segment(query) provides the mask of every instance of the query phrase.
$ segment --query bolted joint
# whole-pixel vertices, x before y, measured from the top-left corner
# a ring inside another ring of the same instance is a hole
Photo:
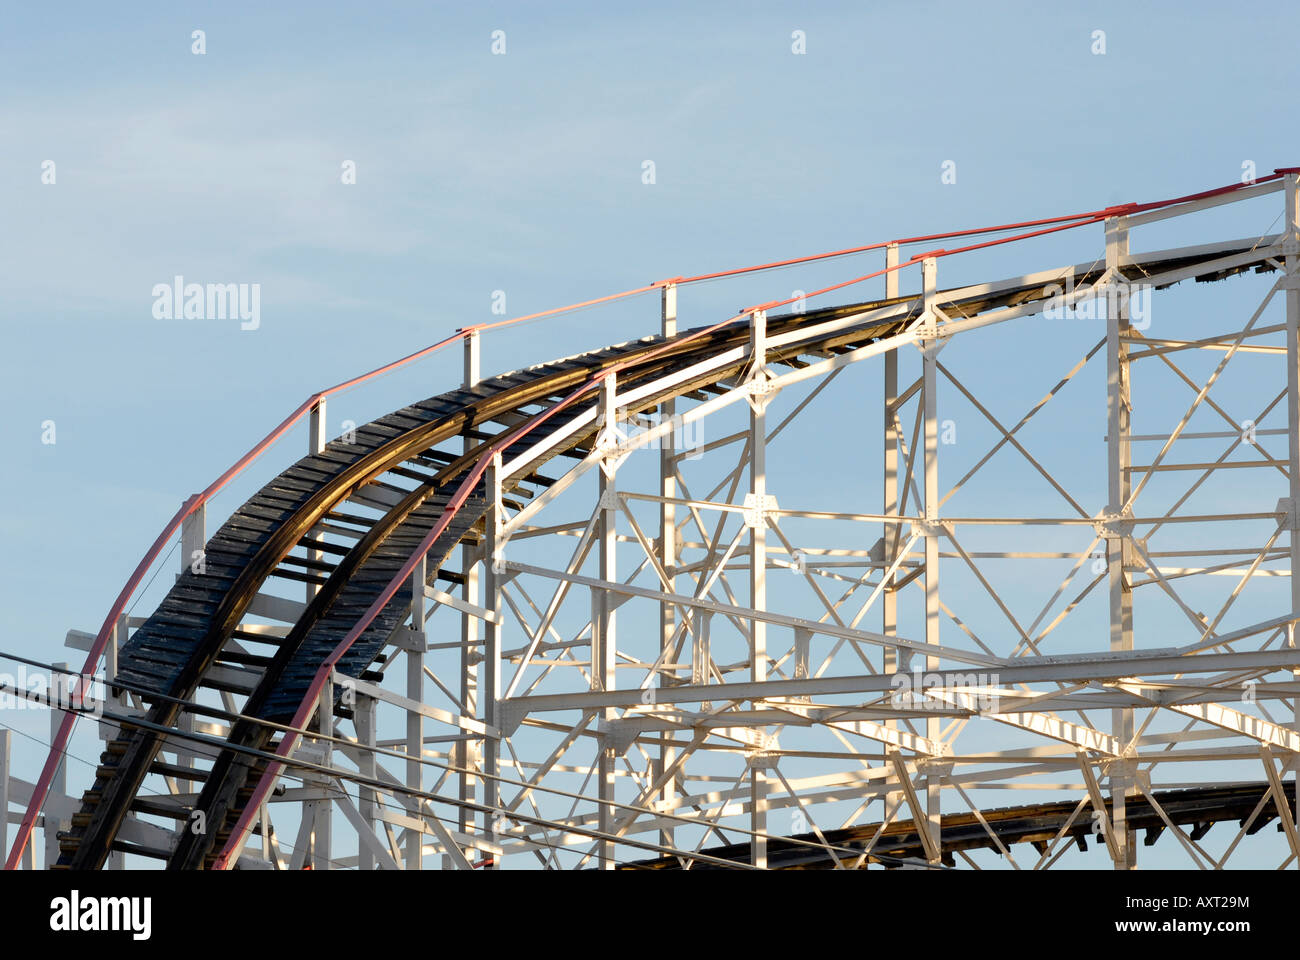
[[[1100,768],[1104,777],[1109,781],[1109,785],[1112,790],[1117,788],[1134,789],[1140,786],[1148,790],[1150,789],[1150,771],[1140,769],[1136,760],[1128,758],[1119,758],[1100,762]]]
[[[777,768],[780,758],[780,754],[777,750],[777,738],[775,734],[768,734],[762,731],[755,731],[755,738],[759,748],[747,754],[747,759],[751,769],[764,770]]]
[[[424,652],[426,648],[426,636],[423,630],[416,630],[407,625],[393,632],[391,641],[395,647],[410,652]]]
[[[775,395],[780,390],[774,384],[767,371],[760,369],[743,386],[745,398],[751,409],[756,413],[762,413]]]
[[[918,773],[930,776],[945,778],[950,776],[954,766],[954,762],[936,757],[920,757],[915,761]],[[944,743],[940,745],[946,754],[952,749],[950,744]]]
[[[1093,527],[1098,537],[1108,540],[1118,540],[1131,538],[1134,527],[1134,522],[1131,513],[1126,512],[1121,514],[1105,513],[1093,520]]]
[[[1298,520],[1295,501],[1292,497],[1279,498],[1277,502],[1276,511],[1284,528],[1291,531],[1300,530],[1300,524]]]
[[[757,398],[766,397],[774,394],[778,391],[770,375],[766,369],[761,369],[756,371],[753,377],[747,381],[745,388],[747,395]]]
[[[935,520],[918,519],[911,521],[910,530],[912,535],[927,538],[951,535],[951,524],[947,521],[935,519]]]
[[[602,718],[598,722],[597,731],[602,749],[611,751],[616,757],[626,754],[642,730],[643,725],[633,720],[617,718],[611,719]]]
[[[294,759],[316,765],[324,765],[327,758],[327,747],[326,743],[303,742],[294,751]]]
[[[755,528],[761,526],[767,526],[772,512],[778,509],[777,501],[774,495],[767,494],[759,496],[749,492],[745,497],[744,504],[744,522],[746,527]]]

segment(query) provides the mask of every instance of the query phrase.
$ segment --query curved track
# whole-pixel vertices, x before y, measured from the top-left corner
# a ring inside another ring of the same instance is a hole
[[[750,325],[741,321],[667,337],[650,337],[507,374],[416,403],[361,427],[286,469],[234,513],[208,542],[201,567],[183,574],[155,612],[122,649],[118,677],[133,688],[157,692],[145,719],[157,727],[176,728],[184,702],[204,687],[248,696],[229,737],[231,745],[273,751],[281,734],[258,720],[288,724],[319,667],[445,514],[452,494],[484,455],[511,432],[531,428],[502,451],[505,462],[532,451],[501,483],[508,494],[531,498],[554,482],[543,471],[548,460],[586,456],[597,430],[595,392],[560,406],[565,396],[617,364],[620,390],[648,387],[629,413],[650,412],[676,397],[705,395],[744,376]],[[113,850],[161,858],[174,870],[211,866],[243,810],[265,766],[248,752],[223,751],[209,769],[174,769],[157,761],[164,734],[135,727],[108,744],[94,782],[61,845],[60,867],[97,870]],[[769,318],[767,363],[797,368],[816,358],[852,351],[905,330],[922,312],[919,296]],[[173,851],[120,841],[117,832],[131,811],[154,812],[140,787],[151,770],[202,784],[195,808],[205,811],[209,828],[201,835],[182,829]],[[1041,280],[940,292],[937,302],[951,318],[972,318],[986,311],[1047,299],[1055,290]],[[428,556],[428,579],[460,580],[447,565],[457,545],[479,541],[487,503],[481,482],[454,514]],[[240,628],[246,616],[267,613],[274,601],[262,588],[278,580],[304,581],[316,590],[283,638]],[[358,678],[371,669],[410,605],[401,596],[392,598],[338,664],[339,672]],[[1250,250],[1222,244],[1204,255],[1135,263],[1135,277],[1157,268],[1173,271]],[[1076,267],[1065,281],[1081,287],[1102,273],[1096,264]],[[1273,269],[1264,257],[1228,272]],[[1225,272],[1212,272],[1196,279],[1219,279]]]
[[[472,390],[456,390],[403,409],[357,429],[354,442],[335,441],[279,475],[237,511],[207,543],[204,572],[187,572],[121,652],[119,678],[173,698],[188,699],[203,685],[250,694],[243,712],[267,721],[287,722],[307,689],[318,663],[330,652],[441,516],[451,490],[463,479],[473,458],[503,432],[542,414],[575,387],[614,363],[624,363],[621,382],[631,384],[693,365],[746,341],[747,327],[741,324],[700,337],[683,333],[679,350],[654,337],[497,377]],[[114,837],[160,747],[159,734],[141,729],[113,740],[70,834],[62,840],[60,865],[78,869],[100,868],[114,844]],[[205,777],[199,804],[215,828],[202,837],[188,832],[168,864],[179,868],[201,866],[242,808],[238,800],[253,767],[248,760],[225,753]],[[239,632],[241,618],[253,609],[260,586],[274,577],[317,584],[318,593],[271,656],[229,650],[231,639],[251,646],[267,638]],[[394,599],[339,664],[340,672],[361,677],[401,618],[407,604]],[[442,567],[457,543],[475,539],[486,501],[478,495],[463,506],[429,558],[432,578],[458,579]],[[899,321],[839,332],[821,342],[786,351],[785,361],[797,365],[800,351],[846,352],[896,330]],[[585,413],[595,400],[565,409],[504,454],[518,454]],[[231,741],[264,749],[272,743],[273,729],[246,721],[232,729]],[[678,393],[701,389],[736,373],[743,361],[684,382]],[[156,725],[173,726],[181,712],[178,703],[159,700],[145,718]],[[534,470],[539,462],[506,479],[506,487],[543,489],[549,481]],[[570,436],[550,456],[584,455],[595,427]],[[774,321],[772,329],[849,314],[857,308],[845,308]],[[464,456],[439,449],[466,436],[477,444]],[[356,540],[347,550],[319,538],[325,530]],[[119,843],[117,849],[146,854],[158,853]],[[665,397],[651,397],[641,409],[654,409]],[[326,553],[326,560],[307,559],[307,551]]]

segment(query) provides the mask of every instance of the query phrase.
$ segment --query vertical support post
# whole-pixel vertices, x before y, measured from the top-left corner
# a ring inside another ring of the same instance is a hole
[[[67,794],[67,758],[65,753],[59,760],[43,810],[44,824],[44,853],[46,870],[54,865],[60,856],[58,833],[62,827],[60,820],[51,812],[59,804],[50,802],[54,798],[62,799]],[[53,663],[48,690],[50,703],[49,715],[51,743],[56,739],[64,715],[54,704],[67,704],[68,676],[65,672],[70,668],[67,662]]]
[[[9,783],[11,766],[11,752],[12,734],[10,730],[0,728],[0,856],[8,856],[8,813],[10,797]]]
[[[925,634],[927,644],[940,645],[939,532],[938,506],[940,497],[938,467],[937,356],[942,344],[932,336],[922,343],[923,363],[922,401],[923,407],[924,505],[925,533]],[[925,777],[927,827],[934,842],[932,850],[941,850],[940,828],[941,824],[942,776],[929,771]],[[927,257],[922,264],[923,312],[922,328],[933,328],[938,321],[932,311],[937,289],[937,258]],[[940,737],[941,725],[937,715],[926,719],[926,736],[934,741]],[[940,665],[938,657],[926,656],[926,672],[937,670]]]
[[[182,576],[187,571],[199,572],[203,571],[206,543],[206,503],[200,505],[182,521],[180,563]],[[118,652],[128,639],[129,629],[127,617],[123,615],[119,619],[106,652],[106,678],[110,684],[116,677],[118,669]],[[179,728],[190,733],[193,729],[194,715],[184,708],[178,720]],[[184,755],[180,752],[183,741],[177,741],[176,761],[179,766],[194,767],[194,757]],[[115,711],[124,712],[127,706],[127,695],[124,691],[110,698]],[[120,732],[118,725],[100,721],[105,727],[105,732],[111,732],[110,740]],[[116,860],[119,865],[122,859],[119,855],[110,854],[110,864]]]
[[[312,810],[313,823],[311,852],[313,870],[329,870],[332,857],[331,847],[332,833],[332,802],[328,797],[314,803]],[[332,765],[332,751],[329,739],[334,734],[334,685],[332,675],[323,684],[317,708],[317,726],[323,751],[322,766]],[[332,790],[333,784],[329,778],[321,776],[315,778],[315,785],[325,791]]]
[[[406,696],[416,703],[424,703],[424,669],[426,643],[424,629],[425,589],[427,578],[427,557],[421,557],[410,574],[409,585],[411,594],[410,623],[406,660],[407,682]],[[413,790],[421,792],[423,776],[423,716],[417,712],[408,710],[406,718],[406,784]],[[407,829],[405,849],[405,870],[418,870],[422,868],[423,830]]]
[[[309,454],[316,454],[324,450],[327,442],[326,432],[327,426],[327,402],[325,397],[321,395],[311,407],[309,418],[309,439],[308,450]]]
[[[269,814],[268,803],[264,800],[259,810],[259,822],[261,834],[262,858],[269,863],[275,863],[276,857],[272,834],[272,826]]]
[[[360,775],[374,780],[377,776],[377,762],[374,752],[376,744],[376,699],[358,693],[353,707],[355,724],[360,750],[358,764]],[[373,833],[376,821],[377,795],[374,789],[364,785],[359,787],[359,812],[367,831]],[[361,842],[358,849],[359,855],[358,869],[365,871],[375,870],[376,859],[368,844]]]
[[[693,632],[694,638],[692,645],[692,665],[691,684],[699,686],[709,684],[711,679],[710,670],[710,636],[712,611],[697,609],[688,614],[695,620]],[[701,703],[700,710],[706,712],[712,708],[711,702],[706,700]]]
[[[1286,280],[1286,329],[1288,465],[1291,529],[1289,533],[1291,610],[1300,610],[1300,319],[1300,266],[1300,175],[1288,172],[1284,177],[1285,208],[1284,241],[1289,251],[1285,256]],[[1296,697],[1294,707],[1294,729],[1300,731],[1300,697]],[[1292,646],[1296,645],[1297,624],[1292,623],[1288,631],[1288,638]],[[1295,823],[1300,831],[1300,795],[1297,796]],[[1300,680],[1300,670],[1292,672],[1295,679]],[[1300,768],[1295,772],[1300,779]]]
[[[1130,463],[1131,398],[1128,347],[1124,340],[1129,328],[1127,291],[1121,287],[1120,296],[1107,296],[1107,420],[1109,521],[1112,526],[1107,539],[1110,627],[1110,650],[1131,652],[1133,644],[1132,592],[1124,571],[1131,558],[1130,533],[1121,523],[1121,514],[1131,494]],[[1111,820],[1118,852],[1115,867],[1122,870],[1135,868],[1136,834],[1127,826],[1126,797],[1134,790],[1127,763],[1112,764],[1110,779],[1112,799]],[[1105,220],[1106,263],[1107,269],[1118,269],[1121,257],[1128,254],[1128,230],[1120,217]],[[1133,714],[1131,709],[1113,709],[1112,714],[1112,734],[1126,746],[1133,738]]]
[[[677,496],[675,431],[669,431],[660,439],[660,496],[664,498],[660,503],[659,561],[667,576],[669,593],[677,594],[677,545],[675,504],[666,501]],[[677,285],[668,282],[661,288],[661,307],[662,335],[667,338],[677,335]],[[676,612],[672,603],[660,602],[661,654],[672,646],[676,624]],[[657,781],[673,762],[672,734],[664,731],[651,772],[651,782]],[[657,799],[664,804],[671,803],[674,796],[676,776],[665,782]],[[675,401],[669,398],[660,407],[660,421],[671,421],[675,416]],[[666,825],[660,832],[660,844],[671,849],[674,845],[674,828]]]
[[[206,504],[202,504],[182,520],[182,547],[180,559],[181,573],[194,569],[201,569],[201,563],[206,542],[205,530]]]
[[[206,541],[206,503],[200,505],[182,520],[180,563],[182,576],[186,571],[201,572],[204,568]],[[115,679],[118,669],[118,652],[128,639],[129,629],[127,617],[123,615],[119,619],[106,652],[107,678],[110,684]],[[183,709],[178,721],[179,728],[188,732],[193,730],[194,714]],[[127,706],[127,695],[124,691],[111,697],[114,711],[124,712]],[[178,740],[176,758],[178,766],[193,767],[195,763],[193,756],[185,756],[180,752],[183,742]],[[114,738],[120,732],[118,725],[100,721]],[[110,854],[110,864],[117,855]],[[122,862],[119,855],[116,862]]]
[[[501,534],[504,517],[502,501],[502,454],[496,452],[485,476],[485,491],[488,507],[485,519],[484,566],[484,591],[488,607],[495,615],[494,620],[483,622],[484,646],[482,668],[480,676],[483,719],[489,726],[500,728],[501,663],[501,636],[500,616],[503,605],[502,590],[505,580],[504,555],[505,542]],[[500,741],[488,736],[484,741],[483,762],[483,797],[482,832],[495,843],[495,822],[500,802],[499,767]]]
[[[117,678],[117,656],[130,633],[130,621],[125,613],[118,614],[117,622],[113,624],[113,632],[104,648],[104,699],[107,709],[122,713],[126,706],[126,692],[113,693],[113,680]],[[109,851],[108,860],[104,862],[104,870],[126,870],[126,857],[117,851]],[[115,739],[120,729],[116,724],[99,721],[102,730],[107,734],[105,741]],[[183,711],[178,719],[178,726],[188,731],[194,724],[194,714]],[[181,755],[181,744],[177,743],[177,765],[194,767],[194,759]],[[83,697],[92,680],[83,676],[77,680],[82,686]],[[0,844],[0,849],[4,849],[4,844]]]
[[[112,684],[115,680],[119,669],[119,652],[128,639],[129,633],[129,619],[123,612],[115,623],[111,638],[105,649],[105,697],[110,710],[123,715],[128,706],[127,694],[124,690],[113,694]],[[99,720],[106,742],[116,738],[120,730],[119,725],[105,720]],[[182,718],[192,717],[189,713],[183,713]]]
[[[886,516],[898,516],[900,508],[899,491],[899,454],[900,432],[898,423],[899,371],[899,354],[896,349],[884,354],[884,407],[883,492],[882,513]],[[897,593],[891,581],[885,584],[881,597],[882,633],[886,636],[897,636]],[[890,242],[886,248],[885,296],[888,301],[900,296],[899,272],[895,269],[899,261],[899,244]],[[901,528],[898,523],[884,523],[883,527],[881,563],[882,575],[892,563],[899,548]],[[885,646],[881,649],[883,673],[890,674],[898,669],[898,649]],[[893,792],[883,797],[884,813],[880,822],[888,821],[899,795]],[[898,724],[896,720],[886,720],[887,728],[896,729]]]
[[[127,642],[129,635],[129,617],[124,613],[118,617],[105,650],[105,678],[104,695],[110,710],[123,713],[127,707],[127,696],[125,691],[116,694],[112,694],[112,683],[118,673],[120,648]],[[124,854],[118,851],[110,851],[104,868],[108,870],[125,870]],[[182,730],[191,730],[193,725],[193,714],[184,710],[178,719],[178,724]],[[192,767],[194,763],[192,756],[184,756],[180,751],[182,746],[178,741],[176,758],[179,765]],[[111,734],[105,738],[105,742],[115,739],[121,728],[115,724],[104,726],[104,732]],[[81,677],[78,682],[89,686],[89,678]]]
[[[751,317],[751,383],[757,388],[750,398],[750,494],[752,513],[750,532],[750,602],[753,609],[760,612],[766,610],[767,562],[766,535],[767,514],[766,473],[766,371],[766,311],[756,309]],[[751,862],[756,868],[767,868],[767,789],[765,760],[761,763],[751,761]],[[758,682],[766,680],[766,622],[756,618],[751,621],[750,653],[751,681]]]
[[[793,631],[794,639],[794,678],[807,680],[810,676],[810,663],[812,632],[806,628],[794,627]],[[796,702],[811,703],[811,697],[806,695],[793,698]]]
[[[615,669],[617,660],[616,616],[614,600],[608,591],[596,588],[593,595],[592,644],[592,691],[611,691],[616,689]],[[606,583],[617,583],[617,523],[616,462],[607,458],[600,462],[598,519],[597,527],[599,578]],[[616,819],[614,814],[616,753],[608,745],[608,739],[599,740],[598,770],[599,828],[604,833],[612,833]],[[599,401],[601,433],[597,446],[613,446],[617,439],[616,376],[611,373],[602,381]],[[616,866],[613,841],[601,840],[598,867],[608,871]],[[603,713],[605,725],[617,718],[617,709],[607,707]]]
[[[463,717],[477,718],[479,644],[480,634],[479,619],[466,612],[461,612],[460,695]],[[468,772],[478,763],[478,755],[472,741],[463,738],[457,741],[453,753],[454,763],[460,770],[456,776],[459,797],[463,803],[457,814],[459,828],[463,834],[473,833],[473,810],[467,805],[474,802],[476,794],[475,778]],[[460,549],[464,579],[461,596],[470,604],[480,605],[480,585],[479,566],[484,554],[484,543],[474,547],[467,544]],[[481,333],[476,329],[468,329],[463,342],[464,354],[463,387],[470,390],[481,381]],[[462,439],[462,453],[469,453],[475,441],[467,436]],[[450,869],[453,865],[449,857],[444,859],[444,869]]]
[[[884,354],[884,390],[883,515],[899,516],[899,460],[898,455],[899,431],[896,424],[898,396],[898,351],[892,350]],[[882,632],[887,636],[895,636],[897,629],[897,595],[891,584],[886,584],[881,600],[882,616]],[[899,277],[897,268],[899,253],[898,243],[890,243],[886,248],[886,268],[891,270],[885,274],[886,299],[893,299],[899,296]],[[887,569],[892,562],[899,540],[899,525],[886,523],[883,527],[882,569]],[[885,673],[892,673],[896,667],[898,649],[885,646],[883,650],[883,668]],[[896,726],[896,721],[889,721],[891,726]]]

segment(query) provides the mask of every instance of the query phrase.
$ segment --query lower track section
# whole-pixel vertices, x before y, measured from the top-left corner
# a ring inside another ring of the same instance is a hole
[[[963,851],[988,850],[1004,857],[1009,850],[1023,868],[1033,867],[1040,858],[1073,844],[1086,851],[1089,841],[1104,847],[1106,841],[1087,805],[1080,813],[1077,801],[989,809],[976,813],[945,814],[941,819],[942,865],[953,867]],[[1144,844],[1151,847],[1167,830],[1168,822],[1188,830],[1192,840],[1198,841],[1218,823],[1244,826],[1263,800],[1264,805],[1245,832],[1252,836],[1271,824],[1279,833],[1283,831],[1267,782],[1223,787],[1157,791],[1153,795],[1160,811],[1143,796],[1128,798],[1126,815],[1129,830],[1144,834]],[[925,849],[915,823],[909,819],[884,824],[874,823],[787,838],[773,838],[768,841],[768,867],[775,869],[831,869],[879,864],[887,868],[927,866]],[[727,868],[705,859],[693,864],[680,857],[663,857],[624,864],[622,870],[711,870]],[[739,866],[749,863],[752,848],[747,843],[704,848],[699,852],[711,858],[733,861]],[[1295,782],[1284,784],[1291,818],[1295,816]],[[1027,860],[1013,848],[1025,844],[1033,849]]]

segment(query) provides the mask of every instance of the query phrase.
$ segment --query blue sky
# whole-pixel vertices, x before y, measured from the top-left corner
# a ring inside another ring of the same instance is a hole
[[[308,3],[7,5],[0,13],[0,409],[6,469],[0,472],[0,595],[5,649],[44,660],[80,657],[60,647],[67,628],[94,630],[151,539],[185,497],[203,487],[311,392],[440,339],[459,326],[489,321],[492,290],[504,290],[514,316],[666,278],[909,235],[1178,195],[1239,180],[1244,161],[1264,172],[1300,161],[1300,137],[1287,106],[1297,83],[1293,38],[1272,8],[1198,3],[828,3],[480,4]],[[489,374],[656,330],[657,303],[645,299],[490,338],[483,363]],[[151,289],[179,274],[192,281],[261,284],[261,328],[243,332],[235,321],[155,319]],[[401,373],[332,408],[331,436],[345,416],[360,421],[451,385],[460,360],[449,356]],[[683,322],[708,323],[753,302],[790,295],[792,279],[778,275],[684,293]],[[1030,264],[1003,252],[981,259],[977,276],[1011,274],[1072,259],[1063,240]],[[810,286],[874,268],[857,263],[807,275]],[[298,456],[297,438],[268,455],[267,471]],[[222,517],[256,484],[235,487],[212,508]],[[507,55],[491,55],[492,31],[506,31]],[[1024,341],[1006,344],[1011,360],[1033,357]],[[45,420],[56,421],[57,444],[40,442]],[[205,31],[205,55],[192,54],[192,30]],[[343,162],[356,163],[356,184],[339,182]],[[956,163],[957,183],[941,183],[943,162]],[[804,31],[807,53],[791,53],[793,31]],[[1105,30],[1106,54],[1093,54],[1093,31]],[[656,183],[642,184],[643,161],[655,161]],[[1264,232],[1265,222],[1242,221],[1239,234]],[[56,183],[41,182],[46,160],[55,161]]]

